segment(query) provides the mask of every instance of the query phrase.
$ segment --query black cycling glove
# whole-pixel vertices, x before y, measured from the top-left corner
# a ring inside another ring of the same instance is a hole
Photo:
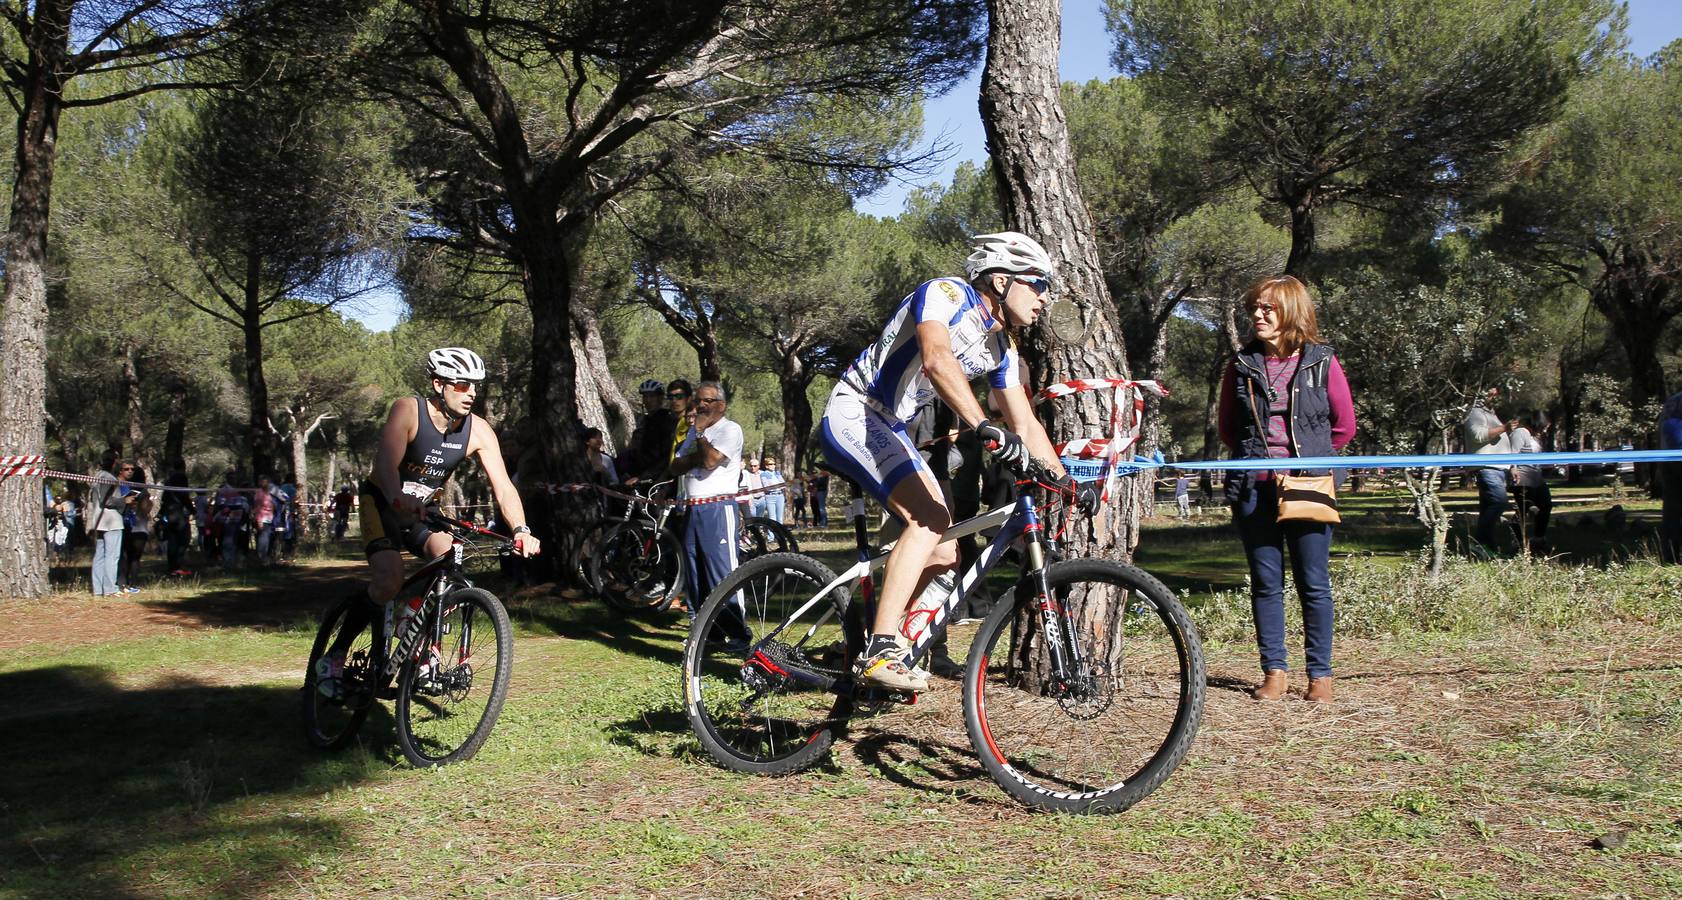
[[[991,451],[995,459],[1014,466],[1024,462],[1028,457],[1027,449],[1021,438],[1014,433],[990,422],[984,422],[975,429],[984,446]]]

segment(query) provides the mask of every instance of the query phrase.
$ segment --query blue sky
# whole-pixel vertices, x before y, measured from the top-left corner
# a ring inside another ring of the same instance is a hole
[[[860,211],[887,218],[901,213],[908,192],[920,184],[948,184],[958,164],[966,160],[978,162],[985,158],[985,142],[978,111],[980,64],[973,73],[945,95],[929,102],[925,109],[925,138],[923,148],[942,138],[953,152],[935,172],[903,182],[891,182],[886,188],[855,204]],[[1101,0],[1071,0],[1064,4],[1060,74],[1063,80],[1082,82],[1096,78],[1107,79],[1118,74],[1110,63],[1111,37],[1105,28]],[[1628,0],[1630,51],[1643,57],[1682,35],[1682,0]],[[378,331],[390,329],[399,316],[401,300],[394,292],[367,300],[364,313],[351,313],[371,329]]]
[[[986,157],[985,140],[978,112],[980,65],[969,77],[943,96],[930,101],[925,108],[925,147],[943,134],[956,151],[935,174],[914,179],[911,184],[894,183],[855,205],[860,211],[884,217],[897,216],[903,209],[904,198],[917,184],[948,184],[958,164],[966,160],[980,162]],[[1064,3],[1060,71],[1063,81],[1084,82],[1095,78],[1106,79],[1119,74],[1110,63],[1111,37],[1105,27],[1102,0],[1070,0]],[[1628,0],[1630,51],[1642,57],[1652,53],[1682,35],[1682,0]]]

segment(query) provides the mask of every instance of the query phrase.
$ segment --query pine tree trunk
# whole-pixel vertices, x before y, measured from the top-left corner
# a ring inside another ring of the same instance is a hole
[[[247,265],[243,290],[242,327],[244,362],[248,405],[247,430],[248,452],[252,467],[250,475],[253,483],[262,475],[271,474],[275,444],[269,413],[269,399],[263,364],[261,290],[262,264],[261,257],[255,250],[247,251]]]
[[[1314,210],[1312,198],[1302,198],[1291,204],[1290,227],[1291,245],[1284,272],[1303,280],[1307,280],[1306,269],[1315,246],[1315,233]]]
[[[579,431],[579,382],[574,351],[571,307],[574,299],[577,252],[588,238],[587,225],[560,223],[544,229],[540,220],[519,223],[527,252],[521,253],[523,289],[532,313],[532,375],[529,405],[533,434],[542,453],[543,472],[531,482],[567,483],[586,482],[591,474]],[[547,496],[547,510],[528,509],[528,520],[545,514],[549,531],[538,535],[544,542],[544,553],[558,560],[572,559],[580,533],[572,524],[587,519],[588,512],[581,494],[563,493]],[[526,448],[509,448],[517,458]],[[570,566],[556,566],[558,571],[570,570]]]
[[[178,466],[184,466],[184,444],[187,410],[187,394],[186,385],[178,379],[171,382],[168,418],[164,445],[163,460],[166,468],[172,469]]]
[[[780,450],[780,464],[786,472],[793,472],[798,468],[804,456],[808,439],[813,427],[813,412],[806,393],[813,376],[797,353],[785,352],[778,372],[783,416],[783,433]]]
[[[10,97],[17,108],[15,168],[10,215],[3,248],[5,287],[3,306],[0,310],[0,357],[5,358],[5,376],[0,381],[0,454],[42,454],[45,450],[45,378],[48,313],[45,273],[50,202],[59,118],[64,94],[62,75],[67,54],[73,3],[63,0],[42,0],[36,4],[28,42],[30,58],[25,86]],[[47,562],[43,537],[44,499],[39,479],[12,477],[0,483],[0,571],[5,572],[0,594],[16,597],[40,597],[48,593]]]
[[[145,432],[143,421],[140,382],[136,361],[136,349],[132,341],[125,341],[122,350],[121,380],[125,415],[125,437],[127,449],[125,456],[140,465],[150,476],[154,474],[155,462],[144,446]]]
[[[574,320],[573,350],[579,365],[578,379],[583,390],[580,396],[580,414],[584,422],[604,430],[604,451],[612,454],[626,443],[635,424],[635,412],[613,378],[597,318],[593,312],[576,307],[573,312]]]
[[[328,453],[326,467],[326,474],[323,491],[320,495],[323,499],[334,496],[337,492],[338,462],[342,432],[342,428],[333,428],[330,433]]]
[[[1020,348],[1036,387],[1077,377],[1102,376],[1128,377],[1129,369],[1116,309],[1104,282],[1089,211],[1080,194],[1060,96],[1058,69],[1061,12],[1059,0],[989,0],[990,24],[988,52],[982,80],[980,109],[1008,226],[1040,240],[1057,265],[1057,291],[1097,312],[1090,332],[1079,346],[1056,342],[1043,320],[1024,335]],[[1072,528],[1069,556],[1127,560],[1136,541],[1141,497],[1150,489],[1149,478],[1127,478],[1089,535]],[[1037,408],[1055,444],[1074,438],[1109,435],[1109,395],[1091,393],[1048,403]],[[1023,655],[1038,635],[1037,615],[1022,614],[1013,632],[1015,658],[1042,658],[1043,654]],[[1098,621],[1112,612],[1103,602],[1075,610],[1090,634],[1099,634]],[[1019,673],[1030,685],[1044,680],[1041,671]],[[1119,657],[1119,631],[1109,636]]]

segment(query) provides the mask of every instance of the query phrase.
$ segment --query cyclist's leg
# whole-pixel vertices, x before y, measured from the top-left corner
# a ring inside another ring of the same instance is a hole
[[[926,687],[926,677],[912,673],[897,642],[901,619],[913,596],[936,575],[956,563],[956,548],[939,540],[952,520],[926,462],[913,446],[902,425],[887,418],[859,398],[839,392],[831,397],[820,431],[820,442],[828,463],[874,495],[905,527],[890,554],[877,597],[877,611],[858,674],[884,686],[919,690]]]
[[[894,487],[887,499],[888,510],[904,524],[886,563],[878,598],[873,634],[897,634],[908,604],[937,576],[956,567],[958,559],[956,544],[940,540],[952,521],[938,487],[927,472],[918,472],[915,477],[907,477]]]

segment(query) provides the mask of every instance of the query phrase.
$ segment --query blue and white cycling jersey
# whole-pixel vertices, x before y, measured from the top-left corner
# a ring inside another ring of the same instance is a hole
[[[936,396],[932,381],[924,371],[921,348],[916,336],[917,325],[927,321],[941,321],[951,332],[951,348],[969,379],[987,375],[989,387],[1000,389],[1021,386],[1017,352],[1005,330],[992,331],[996,321],[989,315],[979,292],[958,278],[942,278],[923,283],[902,301],[877,342],[865,349],[843,375],[840,382],[867,397],[899,422],[909,422],[921,407],[930,403]]]

